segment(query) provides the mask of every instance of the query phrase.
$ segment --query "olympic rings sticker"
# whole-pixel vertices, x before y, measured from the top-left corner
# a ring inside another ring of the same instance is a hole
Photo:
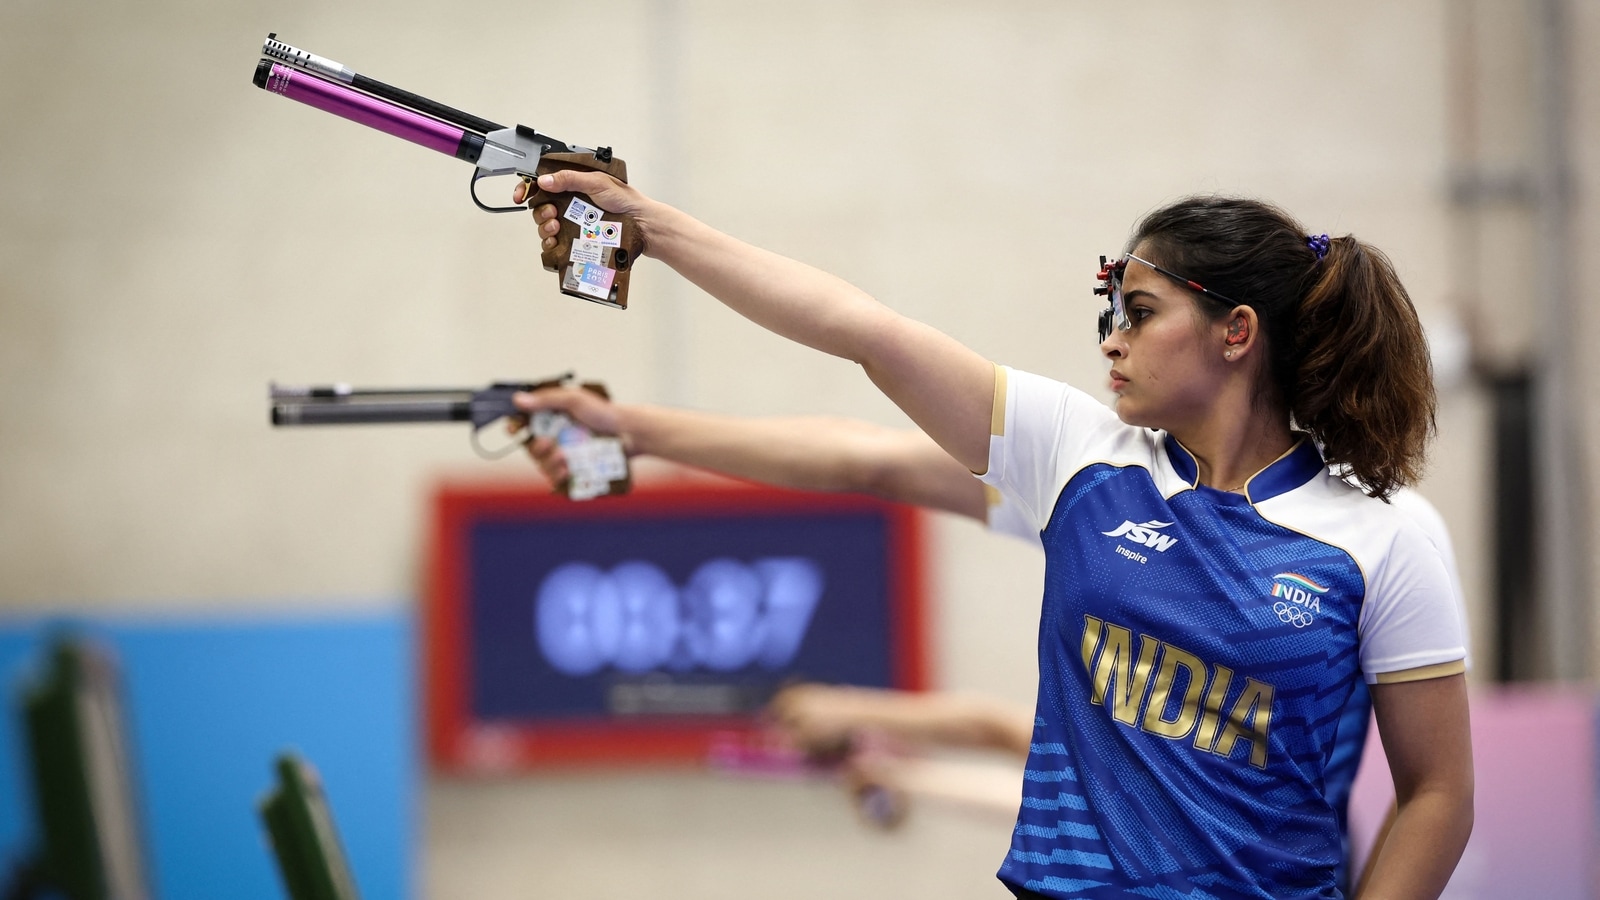
[[[1276,602],[1273,607],[1281,621],[1293,625],[1297,628],[1302,628],[1313,623],[1314,617],[1309,613],[1297,607],[1280,600]]]
[[[582,225],[580,229],[580,239],[593,241],[604,247],[620,247],[622,227],[621,222],[606,220]]]

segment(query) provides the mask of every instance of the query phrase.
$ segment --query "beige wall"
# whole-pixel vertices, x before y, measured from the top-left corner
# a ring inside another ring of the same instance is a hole
[[[1243,192],[1279,201],[1316,231],[1355,232],[1391,253],[1426,316],[1444,316],[1451,304],[1444,2],[1275,3],[779,2],[724,0],[608,4],[244,3],[63,4],[12,0],[0,15],[0,559],[0,611],[260,608],[411,602],[429,487],[441,476],[530,479],[522,462],[479,463],[456,428],[273,432],[266,425],[267,381],[463,385],[572,370],[607,380],[618,397],[742,413],[830,412],[904,423],[854,368],[761,334],[655,264],[642,265],[625,314],[561,297],[538,265],[530,222],[480,214],[467,201],[465,165],[256,90],[247,80],[266,31],[391,82],[497,120],[517,120],[578,143],[614,145],[636,183],[745,238],[836,272],[1000,361],[1094,387],[1103,377],[1092,340],[1091,267],[1147,209],[1191,191]],[[875,896],[903,887],[923,897],[991,896],[1006,826],[930,817],[899,838],[863,836],[825,785],[738,785],[677,775],[432,785],[424,886],[428,896],[530,896],[547,883],[587,896]],[[962,521],[933,529],[940,679],[949,685],[1029,698],[1040,561]],[[1467,385],[1444,395],[1439,448],[1424,490],[1452,522],[1483,659],[1487,546],[1483,400]],[[631,808],[630,867],[580,888],[620,864],[589,814]],[[1600,168],[1593,116],[1578,117],[1587,192]],[[1594,55],[1578,52],[1585,108],[1593,111]],[[1591,4],[1579,4],[1578,41],[1600,33]],[[1585,240],[1599,231],[1592,204],[1580,208]],[[1600,277],[1580,247],[1586,291]],[[1514,291],[1498,300],[1514,316],[1526,303]],[[1597,317],[1586,307],[1577,326],[1594,337]]]
[[[1586,596],[1579,600],[1590,608],[1589,677],[1600,675],[1600,612],[1594,611],[1595,585],[1600,585],[1600,474],[1600,401],[1595,390],[1600,384],[1600,358],[1587,349],[1600,345],[1600,236],[1600,165],[1600,55],[1593,50],[1600,41],[1600,3],[1573,2],[1569,16],[1569,57],[1572,67],[1572,81],[1567,103],[1567,127],[1573,170],[1572,196],[1574,200],[1570,249],[1574,266],[1572,283],[1575,314],[1571,323],[1551,323],[1553,327],[1567,327],[1575,342],[1578,380],[1575,436],[1581,445],[1580,455],[1589,481],[1578,486],[1579,495],[1586,500],[1583,545],[1587,552]]]

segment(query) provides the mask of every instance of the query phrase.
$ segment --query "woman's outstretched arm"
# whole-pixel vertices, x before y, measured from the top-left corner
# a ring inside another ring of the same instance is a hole
[[[864,292],[830,274],[732,238],[667,205],[652,200],[634,188],[600,173],[564,171],[541,176],[539,186],[550,193],[581,191],[604,209],[634,216],[645,242],[646,254],[660,260],[735,311],[778,335],[860,364],[870,379],[951,456],[976,473],[986,471],[994,386],[994,365],[947,335],[893,311]],[[560,213],[547,204],[533,210],[543,239],[553,241]],[[523,188],[519,186],[513,198],[521,203]]]
[[[640,404],[618,404],[581,388],[557,387],[517,396],[516,403],[522,411],[559,410],[596,432],[620,437],[629,455],[647,455],[763,483],[804,490],[855,492],[958,514],[986,522],[989,510],[984,485],[918,430],[889,428],[854,420],[823,417],[742,417]],[[551,483],[559,483],[570,474],[562,448],[550,438],[537,438],[528,445],[529,452]]]

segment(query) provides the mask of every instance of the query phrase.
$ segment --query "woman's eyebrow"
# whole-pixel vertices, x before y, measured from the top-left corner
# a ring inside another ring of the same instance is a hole
[[[1157,300],[1165,300],[1162,296],[1148,290],[1140,289],[1129,291],[1124,290],[1123,297],[1125,302],[1131,299],[1140,298],[1149,298]]]

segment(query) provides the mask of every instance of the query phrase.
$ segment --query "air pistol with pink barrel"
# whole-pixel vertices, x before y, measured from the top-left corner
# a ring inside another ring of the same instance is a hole
[[[631,266],[643,251],[643,239],[631,217],[603,211],[580,193],[551,194],[537,189],[536,176],[564,169],[596,170],[626,182],[626,165],[606,147],[594,149],[568,144],[523,125],[503,126],[357,73],[340,63],[291,46],[268,34],[253,77],[255,86],[472,164],[469,194],[479,208],[493,213],[525,212],[523,205],[490,206],[476,193],[479,180],[496,176],[518,176],[529,183],[528,206],[553,203],[563,217],[555,247],[541,252],[544,269],[558,273],[562,293],[625,310]]]

